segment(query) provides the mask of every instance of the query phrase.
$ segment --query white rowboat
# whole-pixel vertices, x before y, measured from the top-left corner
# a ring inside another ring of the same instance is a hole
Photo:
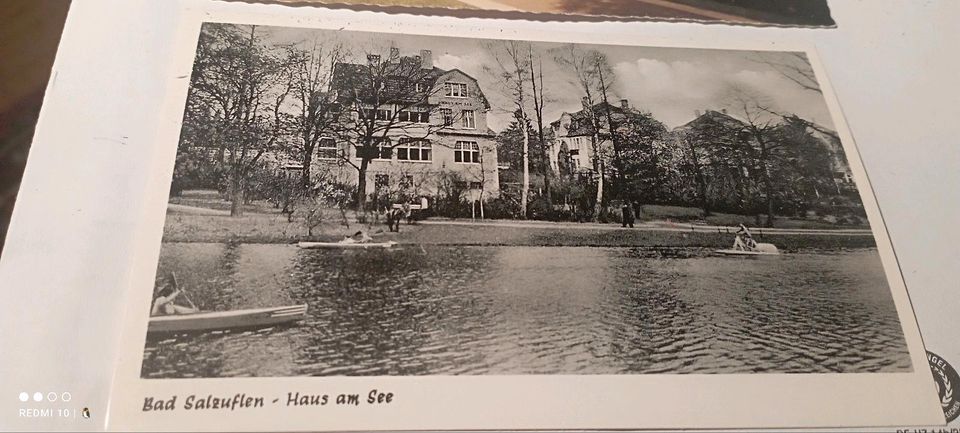
[[[381,248],[389,248],[394,246],[398,243],[391,241],[378,243],[353,243],[331,242],[299,242],[298,247],[306,249],[358,249]]]
[[[184,332],[206,331],[236,328],[263,327],[281,324],[299,320],[306,316],[307,304],[289,306],[216,312],[203,312],[199,313],[156,316],[149,318],[148,333]]]

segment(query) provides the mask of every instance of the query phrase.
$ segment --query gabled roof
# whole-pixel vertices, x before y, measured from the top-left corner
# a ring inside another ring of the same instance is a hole
[[[594,133],[594,128],[591,121],[591,111],[585,108],[573,113],[565,113],[561,115],[561,119],[551,122],[551,126],[558,127],[564,115],[569,115],[571,119],[567,132],[567,136],[592,136]],[[596,113],[601,123],[601,129],[606,128],[606,111],[608,108],[612,116],[619,117],[623,116],[628,112],[633,113],[637,111],[632,108],[626,108],[616,105],[603,102],[592,105],[592,111]]]
[[[479,82],[477,79],[463,71],[458,68],[455,68],[450,70],[444,71],[437,79],[441,77],[455,72],[461,74],[475,83],[476,83],[478,89],[480,89],[479,96],[484,105],[485,109],[490,110],[491,106],[480,86]]]
[[[742,127],[746,123],[726,113],[713,110],[707,110],[702,114],[688,122],[673,129],[676,130],[687,130],[710,124],[732,127]]]
[[[439,79],[454,72],[459,73],[471,80],[480,88],[478,80],[466,73],[458,69],[446,70],[436,67],[428,69],[421,69],[419,60],[415,57],[402,57],[395,61],[388,61],[377,66],[383,68],[383,72],[370,70],[374,66],[363,64],[340,62],[334,66],[330,87],[339,102],[344,102],[352,99],[355,90],[370,95],[360,95],[362,99],[372,98],[374,94],[369,81],[373,76],[384,77],[385,87],[379,94],[412,102],[425,99],[426,92],[421,92],[404,99],[402,93],[408,92],[410,84],[404,80],[414,79],[432,90]],[[490,105],[481,88],[478,96],[484,105],[485,109],[490,109]]]

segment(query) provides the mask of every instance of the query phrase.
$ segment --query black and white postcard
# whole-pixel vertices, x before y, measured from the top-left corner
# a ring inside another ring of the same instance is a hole
[[[634,35],[594,36],[553,32],[560,24],[507,32],[444,21],[428,31],[411,21],[368,14],[340,22],[301,10],[274,8],[267,14],[243,13],[249,5],[235,5],[216,14],[196,12],[184,24],[182,58],[175,59],[164,125],[155,144],[156,207],[144,227],[127,312],[124,347],[111,404],[111,428],[378,429],[533,429],[790,427],[931,424],[941,417],[909,300],[863,167],[812,49],[759,50],[755,44],[646,45]]]

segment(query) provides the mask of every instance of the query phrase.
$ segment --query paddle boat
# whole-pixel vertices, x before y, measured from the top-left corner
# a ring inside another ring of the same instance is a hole
[[[204,312],[155,316],[150,317],[147,334],[179,332],[196,332],[243,328],[268,327],[301,320],[306,316],[307,304],[216,312]]]
[[[755,242],[748,228],[740,223],[733,246],[729,249],[723,249],[715,250],[716,253],[724,255],[735,256],[761,256],[780,255],[779,250],[774,244],[768,243],[761,243]]]
[[[754,249],[735,249],[737,248],[715,250],[716,253],[725,255],[736,256],[754,256],[777,255],[781,254],[775,245],[768,243],[757,243]]]

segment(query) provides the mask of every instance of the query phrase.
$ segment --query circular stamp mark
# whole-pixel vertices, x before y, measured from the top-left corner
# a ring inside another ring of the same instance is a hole
[[[960,380],[960,376],[954,368],[945,360],[933,352],[927,351],[927,357],[938,391],[942,408],[948,423],[957,418],[960,413]]]

